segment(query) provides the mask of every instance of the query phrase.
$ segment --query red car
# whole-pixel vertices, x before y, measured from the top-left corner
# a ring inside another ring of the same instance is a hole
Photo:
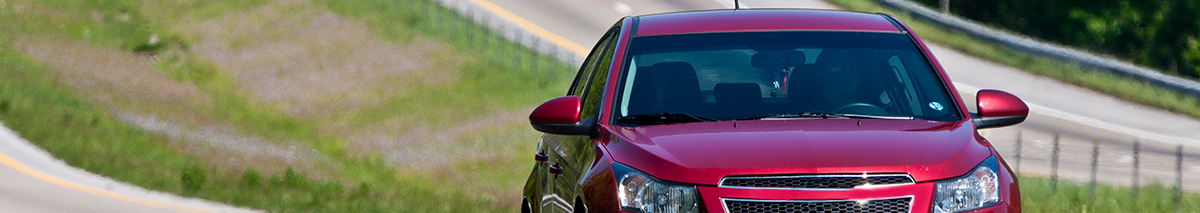
[[[1002,91],[984,90],[977,93],[977,113],[970,113],[943,69],[923,43],[908,27],[889,15],[837,11],[781,10],[715,10],[626,17],[614,25],[597,43],[581,68],[566,96],[547,101],[532,112],[530,122],[542,135],[535,154],[536,163],[523,191],[522,212],[631,212],[635,213],[734,212],[1020,212],[1019,188],[1012,171],[993,147],[977,130],[1017,124],[1025,120],[1029,108],[1018,98]]]

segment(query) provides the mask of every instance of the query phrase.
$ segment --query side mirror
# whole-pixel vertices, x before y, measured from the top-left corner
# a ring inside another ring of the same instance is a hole
[[[595,122],[594,119],[581,120],[580,115],[582,104],[580,97],[576,96],[564,96],[547,101],[536,108],[531,114],[529,118],[533,128],[541,132],[552,134],[573,135],[589,135]]]
[[[1002,91],[985,89],[978,92],[976,98],[978,113],[974,116],[973,121],[977,129],[993,128],[1009,126],[1021,123],[1027,118],[1029,108],[1023,101],[1014,95]]]

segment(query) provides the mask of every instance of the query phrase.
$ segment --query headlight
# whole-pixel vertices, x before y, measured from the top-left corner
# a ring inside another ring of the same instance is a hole
[[[621,164],[613,162],[613,171],[618,184],[618,197],[622,211],[645,213],[691,213],[698,212],[697,193],[695,186],[676,184],[663,182],[643,173]]]
[[[992,206],[1000,203],[998,172],[998,164],[995,157],[990,157],[977,166],[965,176],[947,180],[936,182],[936,193],[934,203],[935,212],[942,213],[962,212]]]

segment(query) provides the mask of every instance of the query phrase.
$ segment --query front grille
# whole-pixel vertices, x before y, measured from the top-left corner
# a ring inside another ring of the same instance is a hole
[[[745,177],[733,177],[725,178],[721,183],[722,187],[771,188],[812,189],[848,189],[869,184],[874,186],[908,184],[914,183],[913,179],[907,175],[903,174],[868,174],[864,175],[812,175],[790,176]]]
[[[790,213],[794,212],[809,213],[908,213],[910,210],[911,197],[860,201],[773,201],[743,200],[727,199],[723,201],[727,212],[730,213]]]

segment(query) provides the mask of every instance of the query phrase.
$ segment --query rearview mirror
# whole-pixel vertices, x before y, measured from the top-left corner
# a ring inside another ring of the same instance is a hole
[[[1014,95],[1002,91],[985,89],[978,92],[976,98],[978,113],[974,116],[973,121],[977,129],[993,128],[1009,126],[1021,123],[1027,118],[1029,108],[1023,101]]]
[[[547,101],[536,108],[531,114],[529,118],[533,128],[541,132],[552,134],[573,135],[589,135],[595,122],[593,119],[581,120],[580,115],[582,104],[580,97],[576,96],[564,96]]]

